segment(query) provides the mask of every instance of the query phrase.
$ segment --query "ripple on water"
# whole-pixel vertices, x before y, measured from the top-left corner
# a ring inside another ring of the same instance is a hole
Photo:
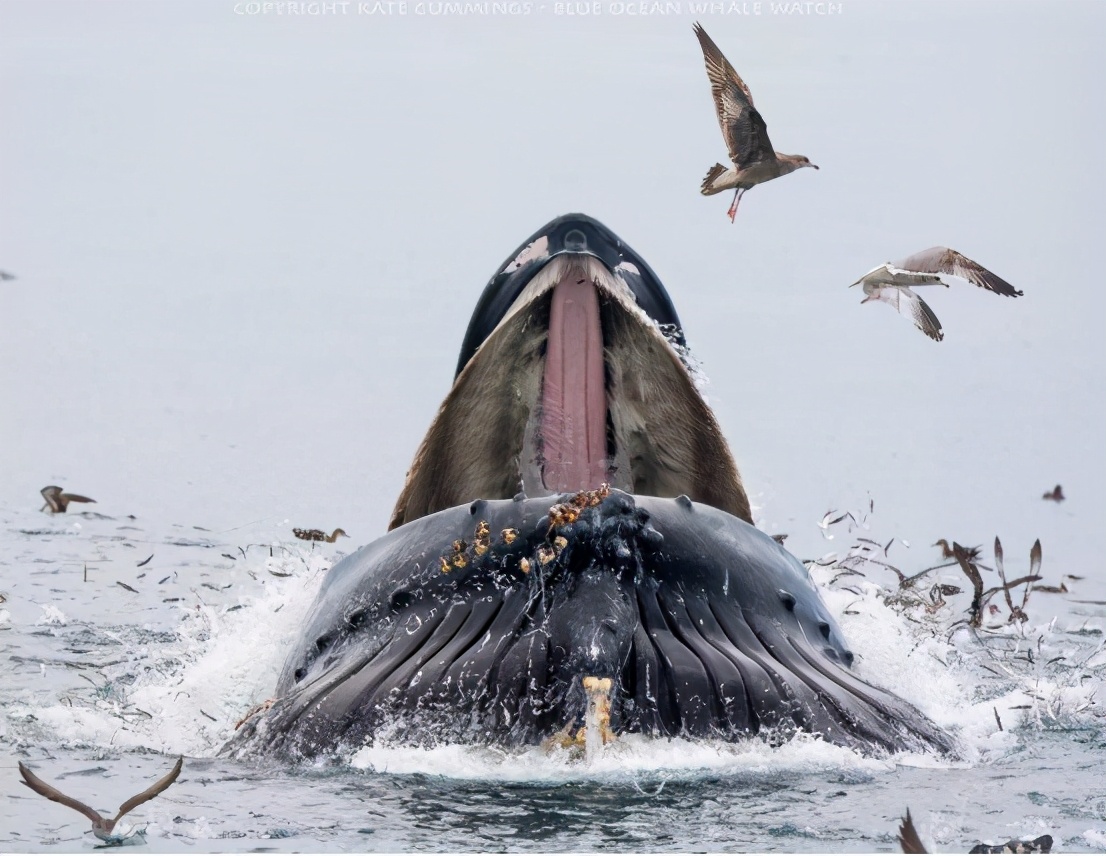
[[[827,594],[827,602],[864,658],[859,668],[917,703],[940,723],[958,731],[970,752],[966,762],[948,763],[921,756],[865,758],[806,736],[774,749],[757,740],[737,745],[626,736],[587,767],[564,754],[452,746],[423,750],[375,742],[333,765],[255,765],[211,759],[244,711],[267,697],[330,559],[297,545],[286,530],[235,533],[245,544],[165,536],[163,527],[134,526],[132,542],[158,545],[147,576],[139,579],[134,547],[101,536],[102,521],[85,519],[80,530],[7,529],[12,543],[44,560],[43,575],[9,573],[13,559],[1,557],[8,621],[0,626],[12,676],[0,685],[0,740],[53,780],[69,780],[100,802],[113,805],[164,773],[165,756],[188,754],[182,780],[138,812],[153,850],[215,842],[211,849],[375,849],[530,850],[863,850],[892,846],[895,824],[908,798],[924,839],[945,849],[965,849],[986,836],[998,841],[1044,833],[1103,850],[1090,826],[1106,824],[1102,800],[1086,799],[1106,759],[1106,735],[1092,694],[1106,671],[1098,625],[1025,626],[978,639],[949,636],[940,623],[890,609],[874,588]],[[52,838],[71,843],[88,840],[84,818],[56,805],[14,794],[10,803],[39,848]],[[59,613],[65,619],[36,626],[35,620]],[[14,838],[0,831],[0,846],[12,850]],[[114,586],[118,578],[138,590],[132,594]],[[998,733],[994,710],[998,709],[1006,730]]]

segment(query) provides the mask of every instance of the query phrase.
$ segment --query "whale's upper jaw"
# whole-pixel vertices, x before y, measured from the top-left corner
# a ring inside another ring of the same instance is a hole
[[[560,216],[536,231],[501,265],[480,296],[463,340],[456,371],[458,375],[513,305],[533,278],[554,258],[566,254],[591,256],[599,260],[625,284],[640,308],[656,322],[678,349],[686,348],[681,323],[670,298],[657,276],[643,259],[602,223],[584,214],[573,213]]]
[[[593,488],[604,482],[633,494],[672,497],[685,495],[751,522],[750,507],[729,448],[710,409],[700,395],[672,331],[680,324],[666,292],[646,263],[602,225],[579,214],[557,220],[513,256],[484,291],[469,327],[459,373],[418,451],[392,516],[391,529],[443,509],[482,499],[510,498],[518,493],[535,496]]]

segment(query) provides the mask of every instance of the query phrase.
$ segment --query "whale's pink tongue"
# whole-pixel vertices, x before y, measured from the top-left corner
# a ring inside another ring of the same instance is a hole
[[[542,397],[543,479],[546,488],[553,491],[571,491],[593,488],[610,480],[607,464],[606,424],[607,420],[603,343],[597,291],[592,283],[572,273],[555,287],[552,296]]]

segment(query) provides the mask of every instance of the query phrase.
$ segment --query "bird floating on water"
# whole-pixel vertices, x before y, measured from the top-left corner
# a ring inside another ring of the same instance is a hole
[[[18,768],[23,777],[23,784],[50,800],[72,808],[84,815],[92,821],[92,830],[96,837],[110,844],[117,845],[130,842],[131,838],[138,833],[132,828],[117,834],[114,830],[122,817],[135,808],[157,796],[175,782],[181,771],[183,762],[182,755],[169,773],[149,788],[125,801],[114,818],[105,818],[98,812],[86,804],[64,794],[32,773],[22,762],[18,763]]]
[[[95,503],[95,500],[84,496],[63,492],[61,487],[54,485],[50,485],[42,488],[41,493],[47,503],[40,510],[47,511],[51,514],[65,513],[70,502],[87,503]]]
[[[955,558],[955,552],[946,539],[940,539],[931,546],[937,546],[942,548],[942,558],[947,559]],[[981,557],[981,546],[963,548],[969,560],[975,561]]]
[[[1064,496],[1061,485],[1057,484],[1053,490],[1045,493],[1042,495],[1042,499],[1054,501],[1058,503],[1064,501],[1066,497]]]
[[[806,167],[819,168],[802,155],[789,155],[775,152],[767,133],[766,123],[755,107],[749,89],[704,29],[697,22],[693,27],[701,45],[719,122],[733,168],[717,163],[709,170],[701,185],[702,195],[711,195],[731,189],[735,190],[734,200],[727,214],[734,221],[740,199],[749,188]]]
[[[1012,839],[1002,844],[992,845],[981,843],[976,845],[969,850],[968,854],[1029,854],[1033,853],[1050,854],[1053,843],[1053,837],[1047,834],[1031,840],[1024,840]]]
[[[969,854],[1021,854],[1035,853],[1050,854],[1054,838],[1046,834],[1032,840],[1023,840],[1013,839],[1003,844],[997,845],[978,844],[968,851]],[[903,854],[923,854],[928,853],[917,832],[908,809],[901,822],[898,834],[898,841]]]
[[[302,540],[313,541],[320,541],[328,543],[334,543],[338,537],[349,537],[342,528],[335,528],[329,536],[323,530],[313,529],[305,530],[294,527],[293,532],[294,536]]]
[[[943,339],[941,324],[928,305],[909,288],[913,285],[949,285],[941,279],[941,275],[949,275],[961,278],[996,294],[1013,297],[1022,296],[1022,292],[982,266],[954,250],[938,246],[922,251],[897,262],[889,262],[872,269],[849,287],[861,285],[866,296],[861,302],[878,300],[889,304],[901,314],[908,315],[919,329],[937,342]]]

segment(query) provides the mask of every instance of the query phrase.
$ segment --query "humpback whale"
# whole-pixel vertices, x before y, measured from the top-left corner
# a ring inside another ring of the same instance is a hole
[[[955,741],[913,706],[856,675],[852,652],[802,563],[751,523],[749,503],[729,446],[694,381],[680,320],[660,280],[643,259],[603,224],[577,213],[551,221],[508,257],[480,296],[463,342],[454,383],[417,452],[385,535],[332,566],[282,671],[274,699],[245,718],[223,753],[237,756],[264,754],[293,760],[349,752],[378,737],[415,745],[454,742],[516,746],[578,742],[591,733],[608,740],[625,733],[739,740],[758,736],[780,742],[801,731],[863,751],[955,751]]]

